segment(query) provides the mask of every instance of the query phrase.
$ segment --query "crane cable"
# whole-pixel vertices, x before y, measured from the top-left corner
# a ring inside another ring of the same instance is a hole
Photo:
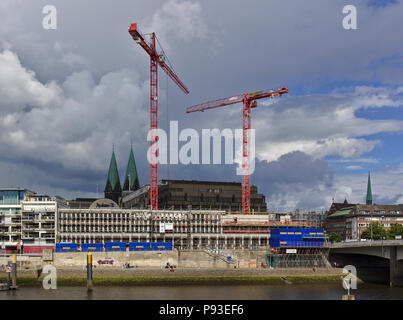
[[[168,92],[169,86],[169,81],[168,74],[166,74],[166,126],[168,133],[169,131],[169,96]],[[157,36],[155,34],[155,38],[159,47],[160,47],[162,53],[167,62],[166,64],[170,67],[173,72],[175,72],[174,70],[171,62],[167,56]],[[169,168],[170,166],[168,158],[168,154],[166,156],[167,158],[167,180],[169,180]],[[168,152],[168,150],[167,149],[167,154]],[[157,50],[157,48],[154,49]]]
[[[168,95],[169,81],[167,73],[166,75],[166,129],[168,133],[169,131],[169,112]],[[169,180],[169,166],[170,166],[168,158],[168,154],[166,155],[167,159],[167,180]],[[168,153],[168,150],[165,151]],[[167,142],[168,144],[168,141]]]
[[[168,63],[166,63],[173,72],[176,73],[173,67],[171,62],[165,52],[160,42],[159,41],[158,37],[155,34],[155,37],[160,48],[163,55],[167,62]]]

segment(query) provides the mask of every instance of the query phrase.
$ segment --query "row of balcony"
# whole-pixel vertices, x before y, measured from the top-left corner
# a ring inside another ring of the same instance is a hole
[[[80,225],[64,225],[60,224],[59,227],[60,230],[65,229],[78,229],[82,228],[87,229],[138,229],[144,229],[151,230],[151,229],[159,231],[160,230],[159,226],[143,225],[121,225],[117,226],[111,225],[90,225],[86,226]],[[213,230],[222,229],[222,227],[218,226],[208,226],[196,227],[192,226],[188,227],[189,226],[176,226],[172,229],[175,230]],[[164,230],[167,231],[173,231],[171,230]]]
[[[21,237],[21,239],[55,239],[55,235],[53,234],[42,234],[41,236],[35,235],[29,235],[23,234]]]
[[[25,222],[32,222],[36,223],[43,222],[55,222],[55,219],[39,219],[35,218],[37,219],[31,218],[23,218],[22,220],[23,224]]]
[[[216,222],[221,221],[221,219],[201,218],[203,219],[191,218],[189,219],[185,217],[180,218],[168,217],[164,218],[162,217],[158,217],[160,218],[148,216],[150,217],[133,216],[115,217],[111,217],[100,215],[102,216],[96,217],[92,217],[88,215],[86,215],[79,217],[74,217],[61,214],[59,216],[60,219],[66,219],[87,220],[85,219],[94,220],[103,220],[107,219],[120,220],[150,220],[166,222],[187,221],[212,221]]]
[[[158,225],[160,222],[146,220],[130,221],[119,221],[87,220],[84,221],[80,220],[68,220],[60,219],[59,222],[60,225],[73,225],[77,224],[82,225]],[[210,221],[205,222],[191,222],[190,225],[203,226],[218,226],[222,225],[218,223],[213,223]],[[187,226],[190,224],[187,222],[175,222],[173,226]],[[174,223],[172,222],[161,222],[164,223]]]
[[[0,235],[4,236],[11,235],[21,234],[21,231],[16,231],[6,232],[0,231]]]
[[[44,227],[40,228],[30,227],[23,227],[22,230],[25,231],[42,231],[55,230],[55,227]]]
[[[21,225],[21,221],[12,221],[8,222],[2,221],[0,222],[0,226],[4,226],[17,225]]]
[[[42,209],[40,210],[22,210],[22,214],[30,214],[37,213],[35,214],[42,213],[55,213],[55,209]]]

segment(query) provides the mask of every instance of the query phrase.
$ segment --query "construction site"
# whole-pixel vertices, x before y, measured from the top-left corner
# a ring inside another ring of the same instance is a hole
[[[32,317],[32,311],[58,301],[91,300],[91,306],[84,308],[93,317],[99,311],[101,317],[116,317],[117,310],[133,310],[151,319],[198,318],[256,319],[281,308],[279,301],[284,300],[287,306],[301,299],[306,311],[310,300],[403,300],[403,152],[400,149],[403,130],[403,0],[365,0],[347,4],[335,1],[202,1],[202,0],[42,1],[3,0],[0,5],[0,300],[4,300],[8,311],[14,311],[8,300],[35,300],[35,308],[24,308]],[[305,313],[302,308],[286,308],[287,317],[311,316],[317,305]],[[122,299],[122,308],[109,307],[105,301]],[[340,316],[345,316],[345,308],[339,308]],[[92,301],[101,300],[99,308]]]
[[[159,244],[158,248],[178,252],[203,251],[226,262],[225,266],[256,268],[297,267],[327,267],[328,244],[323,229],[317,229],[321,224],[310,221],[286,218],[287,214],[268,212],[265,196],[258,193],[257,186],[251,185],[251,124],[252,112],[260,99],[280,97],[288,93],[288,89],[283,86],[277,89],[249,92],[210,101],[186,108],[186,114],[201,112],[222,107],[242,104],[242,139],[241,160],[242,182],[168,180],[160,179],[158,173],[158,68],[162,69],[173,82],[187,95],[189,90],[174,71],[155,33],[143,34],[136,23],[132,23],[128,30],[130,37],[150,56],[150,146],[149,151],[150,173],[150,183],[141,188],[132,149],[130,155],[124,182],[121,188],[114,151],[111,160],[103,199],[92,199],[80,198],[69,201],[59,198],[54,200],[21,189],[13,203],[13,211],[22,227],[13,229],[13,238],[5,230],[1,233],[6,253],[15,250],[28,254],[40,254],[48,250],[56,251],[54,256],[63,258],[64,254],[72,255],[90,251],[100,252],[117,251],[127,252],[139,247],[143,251],[160,251],[153,246]],[[259,259],[242,260],[249,251],[258,252]],[[289,237],[282,240],[283,234]],[[4,203],[6,212],[8,203]]]
[[[72,209],[60,208],[58,212],[58,219],[56,235],[58,243],[101,243],[118,241],[119,242],[171,242],[174,249],[265,249],[269,245],[270,231],[279,227],[308,227],[308,223],[301,221],[271,221],[268,214],[251,215],[247,216],[231,214],[221,211],[157,211],[112,209]]]

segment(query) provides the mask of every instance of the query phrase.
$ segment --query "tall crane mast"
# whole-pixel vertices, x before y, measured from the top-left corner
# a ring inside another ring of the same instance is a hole
[[[151,43],[146,42],[144,35],[139,30],[136,23],[132,23],[129,28],[128,32],[132,36],[133,40],[141,46],[150,56],[150,139],[150,206],[151,210],[158,210],[158,66],[160,66],[173,81],[184,93],[188,94],[189,91],[170,66],[166,63],[166,56],[163,51],[159,53],[156,47],[156,36],[154,32],[151,35]]]
[[[245,93],[221,99],[210,101],[186,108],[186,113],[189,113],[208,110],[235,104],[242,102],[243,106],[242,112],[243,118],[242,159],[242,214],[250,214],[250,140],[251,118],[251,109],[257,107],[257,100],[269,97],[273,98],[288,93],[288,89],[285,87],[275,90],[250,92],[251,93]]]

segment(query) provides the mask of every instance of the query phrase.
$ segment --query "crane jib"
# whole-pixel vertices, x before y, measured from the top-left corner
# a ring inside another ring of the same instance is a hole
[[[154,58],[157,63],[182,91],[187,94],[190,93],[188,89],[171,68],[165,63],[166,58],[164,54],[159,55],[154,45],[153,47],[153,43],[147,43],[144,36],[140,31],[136,23],[132,23],[129,28],[128,32],[132,36],[133,40],[141,46],[149,55],[153,60]]]
[[[225,98],[210,101],[189,107],[186,108],[186,113],[190,113],[200,111],[208,110],[230,105],[240,103],[245,99],[251,101],[252,101],[269,97],[280,96],[284,94],[288,93],[288,89],[285,86],[276,90],[264,91],[259,90],[254,92],[242,94]],[[256,104],[253,105],[256,106]]]

